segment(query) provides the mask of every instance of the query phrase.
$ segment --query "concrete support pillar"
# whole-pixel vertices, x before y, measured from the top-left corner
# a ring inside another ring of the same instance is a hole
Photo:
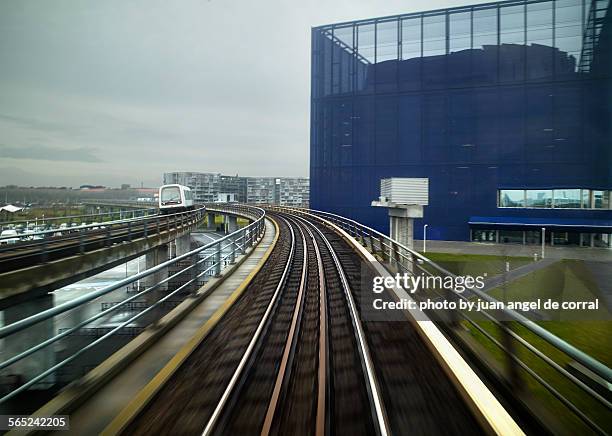
[[[179,256],[186,253],[190,251],[191,243],[191,234],[187,233],[175,239],[175,244],[176,248],[175,255]]]
[[[0,383],[10,385],[20,385],[30,380],[55,364],[55,350],[53,346],[49,346],[21,360],[0,371]],[[54,319],[52,318],[33,325],[26,329],[0,340],[2,344],[2,360],[8,359],[49,338],[55,334]],[[48,294],[4,309],[4,325],[11,324],[32,315],[53,307],[53,295]],[[34,390],[49,388],[48,383],[55,383],[56,375],[51,375],[45,379],[43,384],[35,384],[29,389]],[[81,312],[78,308],[70,315],[78,318]],[[76,319],[74,325],[82,320]]]
[[[409,249],[414,249],[414,219],[423,217],[423,205],[401,204],[381,200],[372,202],[372,206],[377,207],[385,207],[388,211],[390,227],[390,238]],[[383,256],[389,259],[392,266],[396,262],[400,262],[405,269],[412,272],[414,259],[411,261],[404,261],[397,253],[393,253],[393,248],[398,249],[392,242],[393,247]],[[407,256],[408,253],[401,253]]]
[[[227,215],[226,218],[227,225],[226,229],[227,233],[231,233],[237,230],[238,228],[237,217],[232,215]]]
[[[411,249],[415,248],[414,247],[414,241],[413,218],[393,216],[389,216],[390,224],[390,237],[398,242],[403,245]]]
[[[146,270],[153,267],[168,260],[168,245],[164,244],[152,249],[146,253]],[[144,278],[145,286],[151,286],[159,282],[168,276],[168,272],[167,268],[164,268],[159,271]],[[158,290],[167,290],[167,283],[158,288]]]
[[[213,213],[207,213],[207,228],[210,230],[214,230],[216,229],[215,220],[215,214]]]

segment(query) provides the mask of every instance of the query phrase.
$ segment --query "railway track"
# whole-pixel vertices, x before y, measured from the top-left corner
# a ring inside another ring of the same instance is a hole
[[[279,240],[270,257],[239,299],[206,337],[124,430],[124,434],[318,434],[384,435],[391,434],[449,434],[482,433],[481,428],[436,360],[408,322],[364,322],[359,308],[362,264],[355,251],[333,231],[302,218],[278,213],[272,213],[280,231]]]

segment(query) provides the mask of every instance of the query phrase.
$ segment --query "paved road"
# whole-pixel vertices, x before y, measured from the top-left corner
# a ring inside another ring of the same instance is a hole
[[[431,241],[427,240],[427,252],[435,252],[459,254],[473,254],[490,255],[513,256],[524,256],[533,258],[536,253],[540,256],[541,250],[541,246],[531,245],[497,244],[456,241]],[[612,262],[612,249],[598,248],[574,247],[554,247],[546,246],[545,251],[545,257],[555,259],[575,259],[593,261],[607,261]],[[416,240],[414,245],[417,250],[422,251],[423,245],[423,240]]]
[[[612,265],[605,267],[605,263],[601,262],[585,261],[584,264],[591,273],[593,278],[598,286],[601,294],[607,306],[608,310],[612,310]]]
[[[503,273],[486,280],[484,288],[481,290],[484,292],[488,292],[500,286],[505,282],[510,283],[520,278],[539,270],[547,267],[559,261],[558,259],[552,259],[548,258],[537,262],[532,262],[514,269],[508,272]]]

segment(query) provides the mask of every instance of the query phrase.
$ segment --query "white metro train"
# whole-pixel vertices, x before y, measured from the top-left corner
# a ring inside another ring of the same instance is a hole
[[[171,184],[167,185],[164,185],[159,188],[159,210],[161,214],[170,214],[194,209],[193,195],[189,187],[177,184]]]

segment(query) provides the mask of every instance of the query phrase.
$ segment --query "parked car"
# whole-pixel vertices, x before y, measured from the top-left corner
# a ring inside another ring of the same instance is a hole
[[[7,229],[9,230],[4,230],[0,235],[0,244],[13,244],[17,243],[20,239],[19,239],[17,230],[11,229]],[[11,236],[15,236],[11,238],[7,238]]]

